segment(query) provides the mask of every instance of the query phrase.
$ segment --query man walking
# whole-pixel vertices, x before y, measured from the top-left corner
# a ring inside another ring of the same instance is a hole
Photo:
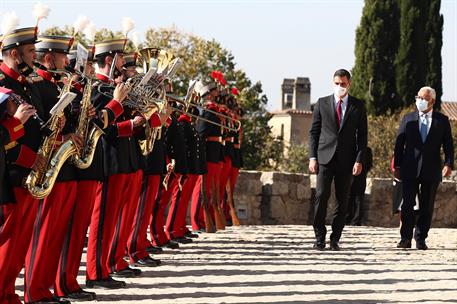
[[[310,173],[317,174],[317,182],[314,206],[314,228],[316,240],[314,248],[322,251],[326,246],[325,242],[326,232],[325,221],[327,209],[327,204],[331,191],[331,183],[335,180],[336,207],[333,215],[332,226],[332,233],[330,237],[330,249],[339,250],[339,242],[345,223],[349,193],[353,175],[357,176],[361,173],[367,146],[367,116],[363,102],[348,94],[351,83],[351,75],[347,70],[341,69],[335,72],[333,77],[334,87],[334,94],[319,99],[314,107],[312,124],[309,134],[309,153],[310,157],[309,166]]]
[[[443,176],[448,177],[451,173],[454,161],[453,142],[450,124],[447,116],[432,109],[436,99],[436,91],[430,87],[424,87],[419,90],[416,102],[417,111],[406,114],[402,119],[395,144],[394,157],[394,176],[403,182],[403,203],[401,209],[401,239],[397,246],[399,248],[411,248],[411,240],[413,236],[413,229],[415,222],[414,209],[416,194],[419,199],[419,214],[415,228],[414,235],[417,249],[425,250],[428,248],[425,242],[430,228],[434,206],[434,202],[437,188]],[[442,146],[445,156],[443,169],[440,151]]]

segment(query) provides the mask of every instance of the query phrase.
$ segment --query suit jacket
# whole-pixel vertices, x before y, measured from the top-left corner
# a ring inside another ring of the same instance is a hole
[[[408,180],[415,179],[419,177],[426,181],[433,182],[439,182],[442,178],[441,172],[442,168],[441,147],[443,147],[445,157],[444,164],[453,167],[454,157],[453,142],[450,124],[447,116],[439,112],[434,111],[432,114],[432,121],[430,129],[424,144],[421,138],[419,126],[419,113],[416,111],[407,114],[403,117],[398,132],[395,145],[394,158],[394,167],[400,167],[400,171],[402,180]]]
[[[342,170],[350,172],[355,162],[365,163],[365,156],[367,144],[367,116],[364,102],[352,96],[349,96],[346,110],[339,129],[338,129],[334,94],[320,98],[314,107],[312,124],[309,133],[309,157],[318,159],[319,164],[328,164],[336,154],[339,166]]]

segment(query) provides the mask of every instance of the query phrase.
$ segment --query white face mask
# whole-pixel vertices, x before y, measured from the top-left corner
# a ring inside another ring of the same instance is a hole
[[[343,87],[339,85],[338,85],[334,87],[334,92],[336,96],[341,97],[345,96],[347,93],[348,89]]]
[[[418,110],[418,111],[423,112],[428,109],[428,101],[424,99],[420,98],[417,98],[416,101],[416,106]]]

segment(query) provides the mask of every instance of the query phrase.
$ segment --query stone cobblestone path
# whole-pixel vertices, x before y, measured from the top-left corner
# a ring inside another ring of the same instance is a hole
[[[145,268],[141,277],[126,280],[129,288],[121,290],[95,290],[98,295],[97,303],[295,303],[457,303],[457,229],[432,229],[428,240],[429,250],[419,251],[415,249],[403,250],[395,248],[398,237],[398,229],[366,227],[346,227],[341,242],[342,251],[336,252],[328,250],[320,252],[312,249],[313,233],[311,226],[244,226],[228,228],[215,234],[203,234],[192,244],[184,245],[178,250],[166,250],[163,254],[154,256],[162,260],[163,265],[155,268]],[[84,260],[79,279],[84,284]]]

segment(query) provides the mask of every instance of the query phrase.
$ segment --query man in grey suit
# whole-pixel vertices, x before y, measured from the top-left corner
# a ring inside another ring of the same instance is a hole
[[[335,183],[336,207],[333,215],[332,230],[330,237],[330,249],[339,250],[339,242],[344,226],[352,177],[360,174],[363,166],[367,144],[367,117],[364,102],[348,94],[351,83],[351,75],[347,70],[341,69],[335,72],[333,77],[334,93],[318,100],[314,107],[312,124],[309,133],[309,169],[312,174],[317,174],[316,194],[314,204],[314,220],[313,224],[316,240],[314,248],[322,251],[326,246],[325,242],[326,232],[325,221],[327,210],[327,203],[331,193],[331,186],[333,179]]]

